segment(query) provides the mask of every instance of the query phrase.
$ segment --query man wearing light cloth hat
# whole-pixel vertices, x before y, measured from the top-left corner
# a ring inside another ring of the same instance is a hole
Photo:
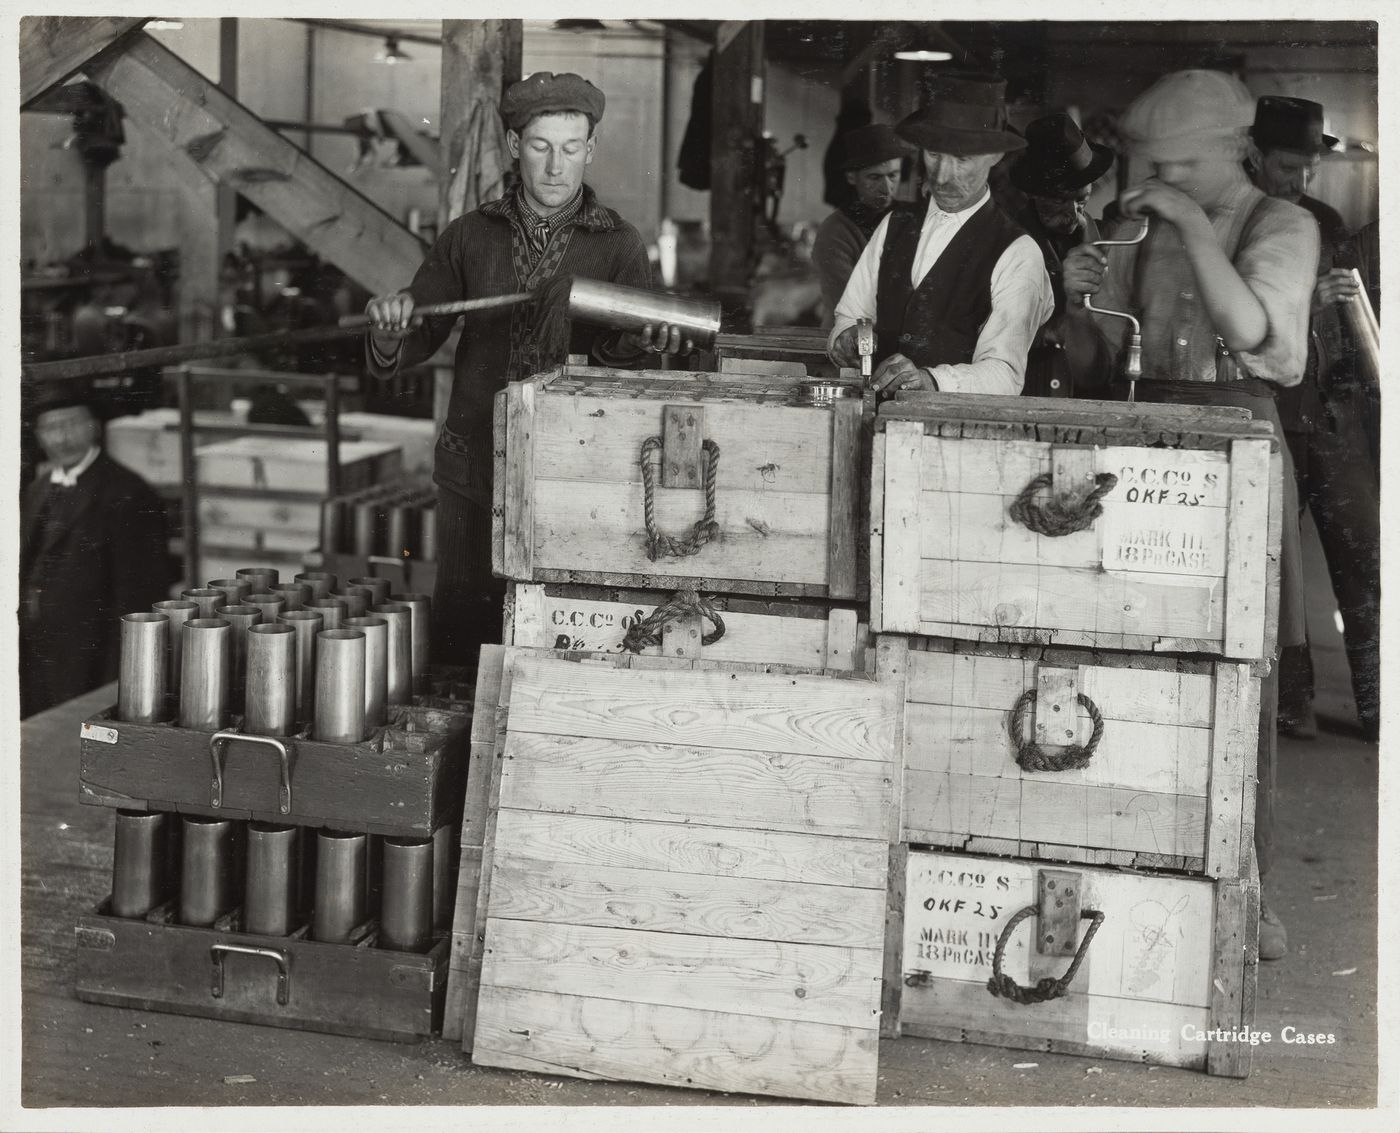
[[[1012,184],[1027,196],[1027,205],[1015,218],[1041,249],[1054,294],[1054,315],[1039,331],[1028,356],[1024,393],[1031,396],[1102,397],[1111,374],[1111,362],[1102,336],[1079,301],[1067,303],[1062,281],[1064,257],[1077,245],[1100,238],[1097,224],[1084,208],[1095,184],[1112,166],[1115,154],[1106,146],[1089,142],[1069,114],[1058,112],[1030,122],[1025,131],[1027,147],[1010,171]]]
[[[862,317],[874,320],[877,369],[872,383],[879,390],[916,389],[1017,395],[1022,390],[1028,349],[1036,333],[1053,311],[1053,296],[1038,245],[995,206],[988,189],[988,174],[1003,154],[1024,148],[1024,140],[1008,128],[1002,79],[950,72],[937,78],[931,105],[904,118],[896,127],[897,135],[920,149],[928,200],[920,205],[897,204],[875,230],[837,306],[828,352],[838,365],[857,365],[855,322]]]
[[[812,249],[812,263],[817,272],[829,324],[854,267],[875,229],[893,205],[900,180],[903,158],[910,153],[889,125],[875,124],[853,130],[842,136],[843,161],[842,167],[847,181],[855,192],[855,199],[831,214],[819,227]]]
[[[1274,400],[1276,390],[1300,383],[1306,362],[1308,316],[1319,249],[1317,226],[1308,212],[1286,201],[1269,198],[1249,182],[1243,167],[1255,102],[1242,83],[1221,71],[1193,70],[1167,74],[1127,109],[1120,125],[1133,157],[1151,164],[1151,176],[1124,192],[1118,202],[1124,219],[1107,236],[1123,239],[1149,217],[1152,229],[1143,244],[1105,251],[1086,244],[1074,250],[1065,261],[1064,286],[1068,295],[1095,294],[1098,307],[1137,312],[1141,321],[1143,379],[1137,385],[1139,401],[1242,407],[1276,427],[1285,461],[1279,645],[1299,644],[1303,639],[1300,538],[1293,475]],[[1262,682],[1255,840],[1261,877],[1271,866],[1278,683],[1276,669]],[[1275,915],[1262,908],[1259,947],[1261,959],[1278,959],[1286,953],[1286,933]],[[1126,332],[1123,319],[1097,319],[1115,352],[1123,348]]]
[[[581,276],[645,289],[654,286],[647,251],[637,230],[599,202],[583,178],[597,146],[595,128],[604,111],[604,92],[576,74],[539,72],[510,86],[500,103],[510,152],[519,164],[519,188],[447,224],[406,290],[371,300],[365,309],[372,327],[366,347],[369,372],[382,378],[429,358],[449,335],[454,318],[414,319],[415,306],[534,290],[561,276]],[[465,324],[455,356],[453,384],[445,421],[436,448],[434,479],[438,486],[438,570],[434,601],[434,641],[440,660],[475,665],[479,643],[498,640],[505,584],[490,572],[493,395],[508,383],[563,361],[566,353],[588,354],[604,365],[637,366],[652,352],[676,352],[683,346],[679,329],[663,325],[635,333],[572,328],[568,342],[544,342],[541,329],[550,322],[536,304],[482,313]]]

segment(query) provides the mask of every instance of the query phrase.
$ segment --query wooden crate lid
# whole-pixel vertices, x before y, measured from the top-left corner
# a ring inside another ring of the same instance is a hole
[[[1270,439],[1276,447],[1278,439],[1270,422],[1253,419],[1248,411],[1239,408],[971,394],[905,393],[879,407],[875,424],[878,431],[889,421],[923,421],[927,433],[948,436],[964,435],[960,429],[971,426],[967,435],[985,438],[1029,439],[1066,444],[1104,444],[1165,445],[1169,447],[1219,449],[1238,439]]]
[[[762,404],[791,405],[802,377],[766,374],[760,375],[698,371],[623,370],[605,367],[565,365],[537,375],[532,380],[544,392],[600,397],[694,401],[739,401]]]

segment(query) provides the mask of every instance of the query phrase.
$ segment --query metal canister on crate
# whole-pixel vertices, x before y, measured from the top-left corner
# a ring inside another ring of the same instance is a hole
[[[166,891],[167,817],[166,813],[120,809],[116,811],[110,910],[113,916],[128,918],[142,917],[163,900]]]

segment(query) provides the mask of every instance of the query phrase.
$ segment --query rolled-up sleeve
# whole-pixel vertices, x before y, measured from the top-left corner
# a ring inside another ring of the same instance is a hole
[[[1320,251],[1319,229],[1314,217],[1300,207],[1270,209],[1260,217],[1246,243],[1238,251],[1233,262],[1238,273],[1265,310],[1268,328],[1264,341],[1254,350],[1236,352],[1236,359],[1247,373],[1288,388],[1301,382],[1307,362],[1310,309]]]
[[[828,352],[833,347],[836,340],[844,330],[854,325],[860,317],[874,321],[876,316],[879,269],[889,221],[888,214],[878,225],[857,261],[835,310],[832,329],[828,338]]]
[[[1040,249],[1032,238],[1022,234],[1011,243],[998,260],[991,277],[992,312],[980,330],[971,363],[945,364],[928,368],[940,391],[1016,395],[1023,389],[1028,352],[1036,334],[1053,312],[1053,292]]]

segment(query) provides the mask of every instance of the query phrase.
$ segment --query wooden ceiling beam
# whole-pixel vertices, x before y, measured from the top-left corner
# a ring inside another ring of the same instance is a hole
[[[83,69],[93,81],[121,103],[127,115],[158,135],[180,160],[191,163],[214,184],[234,188],[318,254],[375,294],[406,287],[422,259],[424,247],[420,240],[380,208],[282,136],[149,35],[138,33],[123,44],[122,50],[88,62]]]
[[[149,17],[82,17],[39,16],[21,18],[19,53],[21,76],[21,109],[78,72],[86,62],[138,30]]]

